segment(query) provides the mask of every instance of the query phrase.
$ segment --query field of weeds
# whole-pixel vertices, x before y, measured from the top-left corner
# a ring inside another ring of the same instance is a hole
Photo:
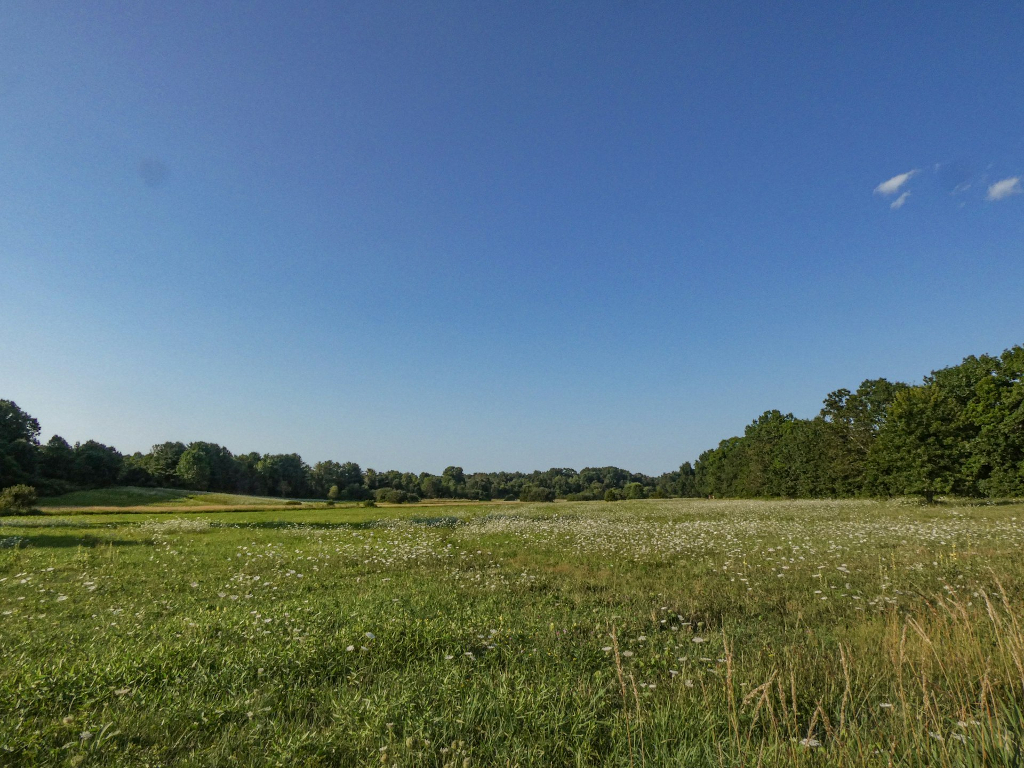
[[[1024,762],[1023,504],[924,507],[914,503],[653,500],[639,502],[266,512],[148,517],[138,516],[0,518],[0,765],[563,766],[918,766],[1018,766]]]

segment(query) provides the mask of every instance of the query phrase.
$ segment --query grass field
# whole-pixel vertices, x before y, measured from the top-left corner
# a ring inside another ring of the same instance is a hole
[[[277,508],[303,504],[295,500],[268,497],[194,491],[163,488],[145,488],[125,486],[119,487],[80,491],[53,497],[41,497],[36,506],[47,512],[90,512],[122,509],[138,511],[172,511],[182,509],[197,508],[213,512],[219,508],[254,507]]]
[[[162,488],[146,488],[123,486],[74,492],[58,496],[40,498],[35,506],[45,514],[69,515],[74,514],[94,514],[106,512],[144,512],[165,514],[171,512],[208,512],[247,511],[251,509],[281,510],[299,507],[306,509],[351,508],[361,506],[357,501],[340,501],[333,505],[321,499],[300,500],[276,497],[256,496]],[[458,500],[424,499],[417,503],[418,507],[480,506],[479,502]],[[490,505],[502,505],[502,501],[491,501]],[[386,507],[395,505],[381,504]]]
[[[653,500],[640,502],[370,509],[246,510],[213,514],[128,514],[0,518],[0,765],[275,766],[789,766],[1024,765],[1024,629],[1019,625],[1024,582],[1024,505],[922,506],[913,503]]]

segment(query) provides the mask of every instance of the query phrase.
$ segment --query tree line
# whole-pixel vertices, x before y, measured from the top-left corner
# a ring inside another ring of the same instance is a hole
[[[0,400],[0,488],[23,484],[35,487],[43,495],[57,495],[75,490],[116,486],[158,487],[276,497],[352,501],[373,500],[392,503],[439,499],[551,501],[555,498],[584,499],[666,497],[691,494],[685,481],[692,480],[693,470],[686,464],[683,472],[671,472],[656,478],[613,467],[575,469],[557,468],[529,473],[515,472],[465,473],[461,467],[449,466],[441,474],[364,470],[355,462],[322,461],[310,466],[297,454],[233,453],[223,446],[209,442],[166,442],[153,446],[149,452],[123,455],[113,447],[92,440],[72,445],[59,434],[40,444],[40,423],[10,400]]]
[[[10,400],[0,400],[0,489],[18,485],[34,486],[42,495],[56,495],[77,489],[127,485],[268,496],[399,503],[430,499],[549,501],[691,496],[808,498],[920,494],[930,501],[937,494],[997,497],[1024,496],[1024,347],[1016,346],[996,356],[967,357],[961,364],[934,371],[917,386],[871,378],[854,390],[840,389],[828,394],[818,415],[806,420],[771,409],[754,420],[740,436],[729,438],[678,470],[654,477],[612,467],[521,472],[465,473],[461,467],[449,466],[441,475],[364,469],[354,462],[322,461],[310,466],[297,454],[235,454],[214,442],[161,442],[146,453],[122,454],[114,448],[92,440],[72,445],[58,434],[40,444],[40,423]]]
[[[854,392],[842,388],[827,395],[817,417],[802,420],[775,410],[765,412],[746,427],[743,436],[723,440],[717,448],[702,453],[695,465],[695,483],[698,493],[726,497],[772,497],[807,498],[920,494],[930,501],[938,494],[978,497],[1024,497],[1024,347],[1015,346],[998,356],[968,356],[961,364],[934,371],[915,386],[878,379],[864,381]]]

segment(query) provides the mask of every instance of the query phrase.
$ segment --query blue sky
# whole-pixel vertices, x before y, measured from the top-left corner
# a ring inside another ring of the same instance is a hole
[[[471,471],[613,464],[654,474],[677,467],[773,407],[811,417],[828,391],[878,376],[914,382],[930,370],[1024,341],[1024,102],[1021,3],[668,3],[646,2],[480,3],[45,3],[5,2],[0,75],[0,392],[69,440],[99,439],[129,453],[167,439],[215,441],[237,452],[298,452],[309,462],[333,457],[384,470],[438,471],[452,463]]]

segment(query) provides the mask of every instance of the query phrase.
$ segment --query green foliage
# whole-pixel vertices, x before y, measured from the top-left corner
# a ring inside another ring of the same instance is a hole
[[[604,494],[603,498],[605,502],[613,502],[621,500],[621,494],[617,490],[613,489],[608,489]]]
[[[466,479],[462,467],[450,466],[443,471],[441,479],[445,492],[445,497],[452,498],[465,496],[466,490]]]
[[[578,493],[571,493],[566,495],[566,501],[597,501],[604,497],[590,491],[583,491]]]
[[[116,449],[93,440],[89,440],[84,443],[76,444],[74,450],[74,459],[72,471],[72,478],[78,485],[93,487],[101,487],[114,485],[120,475],[123,464],[123,457]]]
[[[530,502],[552,502],[556,499],[554,490],[546,487],[527,484],[523,486],[522,490],[519,496],[519,501]]]
[[[901,393],[893,404],[888,419],[871,451],[872,462],[877,468],[878,483],[894,494],[921,493],[930,503],[935,493],[951,493],[957,484],[958,474],[964,460],[965,444],[961,441],[957,425],[958,417],[956,404],[933,382],[924,386],[909,388]]]
[[[375,495],[376,501],[381,503],[396,504],[408,503],[418,501],[418,497],[403,490],[392,488],[381,488],[376,491]]]
[[[203,491],[208,490],[210,486],[211,474],[210,460],[201,446],[192,446],[183,453],[178,463],[176,470],[179,482],[183,487]]]
[[[999,356],[968,357],[959,365],[935,371],[916,387],[880,379],[864,381],[854,393],[844,389],[829,393],[817,418],[803,419],[769,410],[746,428],[743,436],[722,441],[716,449],[703,453],[695,466],[693,486],[699,494],[720,497],[779,497],[806,498],[831,496],[920,494],[929,500],[942,493],[966,496],[1018,496],[1024,494],[1024,347],[1017,346]]]
[[[255,467],[259,492],[268,495],[287,497],[305,496],[310,489],[309,479],[309,468],[298,454],[285,454],[273,455],[267,454],[257,460]]]
[[[20,484],[5,488],[0,493],[0,514],[7,514],[16,515],[31,512],[37,501],[36,489],[27,485]]]
[[[40,448],[38,464],[41,476],[48,480],[57,480],[69,482],[73,479],[75,464],[75,450],[65,439],[58,435],[53,435],[47,443]]]
[[[361,499],[366,495],[364,484],[364,475],[359,465],[352,462],[340,463],[333,461],[324,461],[316,464],[309,472],[309,490],[312,495],[322,497],[329,494],[332,488],[338,488],[338,495],[333,498],[354,499]]]
[[[0,399],[0,445],[21,441],[33,444],[38,444],[38,437],[40,433],[40,426],[38,421],[20,408],[13,401]]]
[[[643,485],[637,482],[631,482],[624,486],[621,493],[624,499],[634,500],[647,498],[647,493]]]
[[[1024,496],[1024,347],[1016,346],[997,356],[968,357],[959,365],[935,371],[917,386],[869,378],[854,391],[839,389],[828,394],[818,415],[808,419],[768,409],[744,429],[743,435],[729,438],[674,471],[653,477],[614,467],[559,468],[530,472],[466,473],[461,466],[449,466],[440,474],[364,470],[354,462],[322,461],[309,468],[298,454],[233,454],[219,444],[167,442],[153,446],[149,453],[123,457],[114,448],[92,441],[72,447],[58,435],[38,446],[39,423],[9,400],[0,400],[0,486],[33,483],[45,494],[64,493],[72,487],[101,488],[118,484],[282,497],[340,500],[389,499],[545,500],[563,498],[578,501],[611,498],[733,497],[812,498],[919,493],[929,498],[942,493],[970,496]]]
[[[172,441],[154,445],[151,449],[150,453],[146,455],[146,468],[153,478],[156,485],[162,487],[172,487],[176,485],[180,477],[177,471],[178,464],[186,450],[185,444],[179,441]]]
[[[40,426],[37,420],[22,410],[11,400],[0,400],[0,488],[30,481],[36,474],[37,449]]]

